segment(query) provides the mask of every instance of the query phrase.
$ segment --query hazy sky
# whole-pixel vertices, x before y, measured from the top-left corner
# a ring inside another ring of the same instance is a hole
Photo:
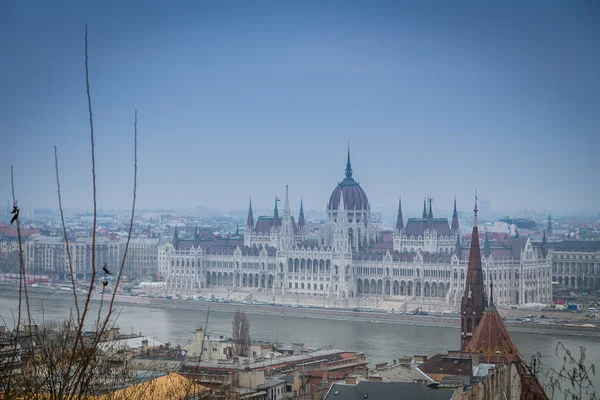
[[[84,63],[84,25],[89,23],[90,71],[96,138],[99,203],[105,208],[129,208],[132,181],[133,117],[136,108],[139,116],[139,206],[178,208],[202,205],[224,209],[245,208],[250,195],[256,208],[271,208],[275,194],[282,196],[289,182],[292,207],[297,208],[302,195],[306,209],[324,209],[332,190],[344,175],[347,141],[351,142],[354,173],[374,208],[395,205],[400,195],[407,210],[419,210],[424,195],[432,194],[436,209],[449,209],[455,195],[461,209],[470,210],[475,189],[499,212],[530,208],[557,210],[600,210],[600,3],[596,1],[483,2],[425,1],[173,1],[71,1],[12,1],[0,3],[0,204],[5,205],[10,195],[10,164],[15,166],[17,195],[21,205],[56,208],[53,144],[59,148],[63,194],[66,207],[91,207],[90,150]]]

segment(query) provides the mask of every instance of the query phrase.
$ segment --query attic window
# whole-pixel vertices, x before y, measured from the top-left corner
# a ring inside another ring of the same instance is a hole
[[[334,395],[337,395],[335,396],[339,395],[340,391],[338,390],[337,389],[334,393]]]
[[[364,395],[364,399],[367,399],[368,397],[368,393],[365,393]]]

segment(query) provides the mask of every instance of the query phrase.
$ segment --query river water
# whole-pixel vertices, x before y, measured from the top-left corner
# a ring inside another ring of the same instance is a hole
[[[329,345],[339,349],[364,352],[371,365],[407,355],[430,355],[460,348],[459,329],[401,325],[394,325],[352,321],[331,321],[283,316],[248,315],[251,325],[251,337],[256,340],[275,341],[286,344],[303,343],[306,347],[317,348]],[[182,309],[164,309],[133,305],[117,305],[116,310],[118,317],[116,324],[125,333],[137,332],[152,337],[159,341],[183,345],[187,344],[195,328],[206,324],[206,312]],[[512,332],[511,337],[528,362],[533,354],[540,353],[544,367],[561,368],[563,361],[556,356],[556,346],[560,342],[579,355],[579,346],[585,346],[587,362],[600,366],[600,337],[582,337]],[[73,310],[73,301],[54,299],[30,299],[31,314],[35,322],[63,319]],[[232,313],[210,312],[207,331],[210,336],[231,336]],[[0,315],[11,327],[18,304],[17,299],[0,297]],[[93,303],[90,310],[92,317],[90,321],[95,319],[98,303]],[[596,387],[600,387],[600,373],[596,378]],[[542,382],[547,380],[542,376]]]

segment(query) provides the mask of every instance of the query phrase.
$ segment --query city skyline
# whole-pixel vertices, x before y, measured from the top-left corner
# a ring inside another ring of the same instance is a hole
[[[331,193],[344,176],[347,141],[350,141],[354,175],[366,192],[374,208],[394,208],[400,196],[405,210],[419,210],[425,195],[434,197],[434,210],[450,210],[455,196],[460,210],[470,210],[475,188],[496,212],[515,212],[524,208],[560,212],[600,212],[600,188],[593,184],[600,162],[593,151],[599,144],[600,79],[594,69],[600,58],[599,6],[595,3],[555,4],[533,2],[515,7],[464,2],[450,6],[344,3],[344,7],[264,2],[254,7],[241,3],[229,8],[210,2],[180,2],[176,8],[152,1],[139,8],[133,3],[116,7],[89,4],[63,5],[39,3],[34,7],[9,3],[0,15],[0,49],[8,60],[1,65],[0,128],[6,148],[0,170],[0,198],[4,203],[10,196],[10,165],[15,165],[15,191],[21,207],[57,208],[53,145],[58,146],[64,207],[91,210],[91,167],[83,53],[83,27],[89,23],[90,81],[95,125],[99,205],[107,209],[126,209],[131,200],[133,165],[133,113],[138,110],[139,147],[138,208],[190,209],[201,205],[226,210],[245,208],[250,197],[259,209],[268,209],[289,183],[292,207],[298,210],[301,197],[306,209],[324,210]]]

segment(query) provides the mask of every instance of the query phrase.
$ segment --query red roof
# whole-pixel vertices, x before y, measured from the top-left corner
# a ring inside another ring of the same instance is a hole
[[[0,227],[0,232],[2,232],[2,235],[9,238],[14,238],[18,237],[17,229],[18,228],[3,224]],[[21,229],[21,237],[26,238],[32,235],[33,234],[41,234],[41,231],[36,229]]]

